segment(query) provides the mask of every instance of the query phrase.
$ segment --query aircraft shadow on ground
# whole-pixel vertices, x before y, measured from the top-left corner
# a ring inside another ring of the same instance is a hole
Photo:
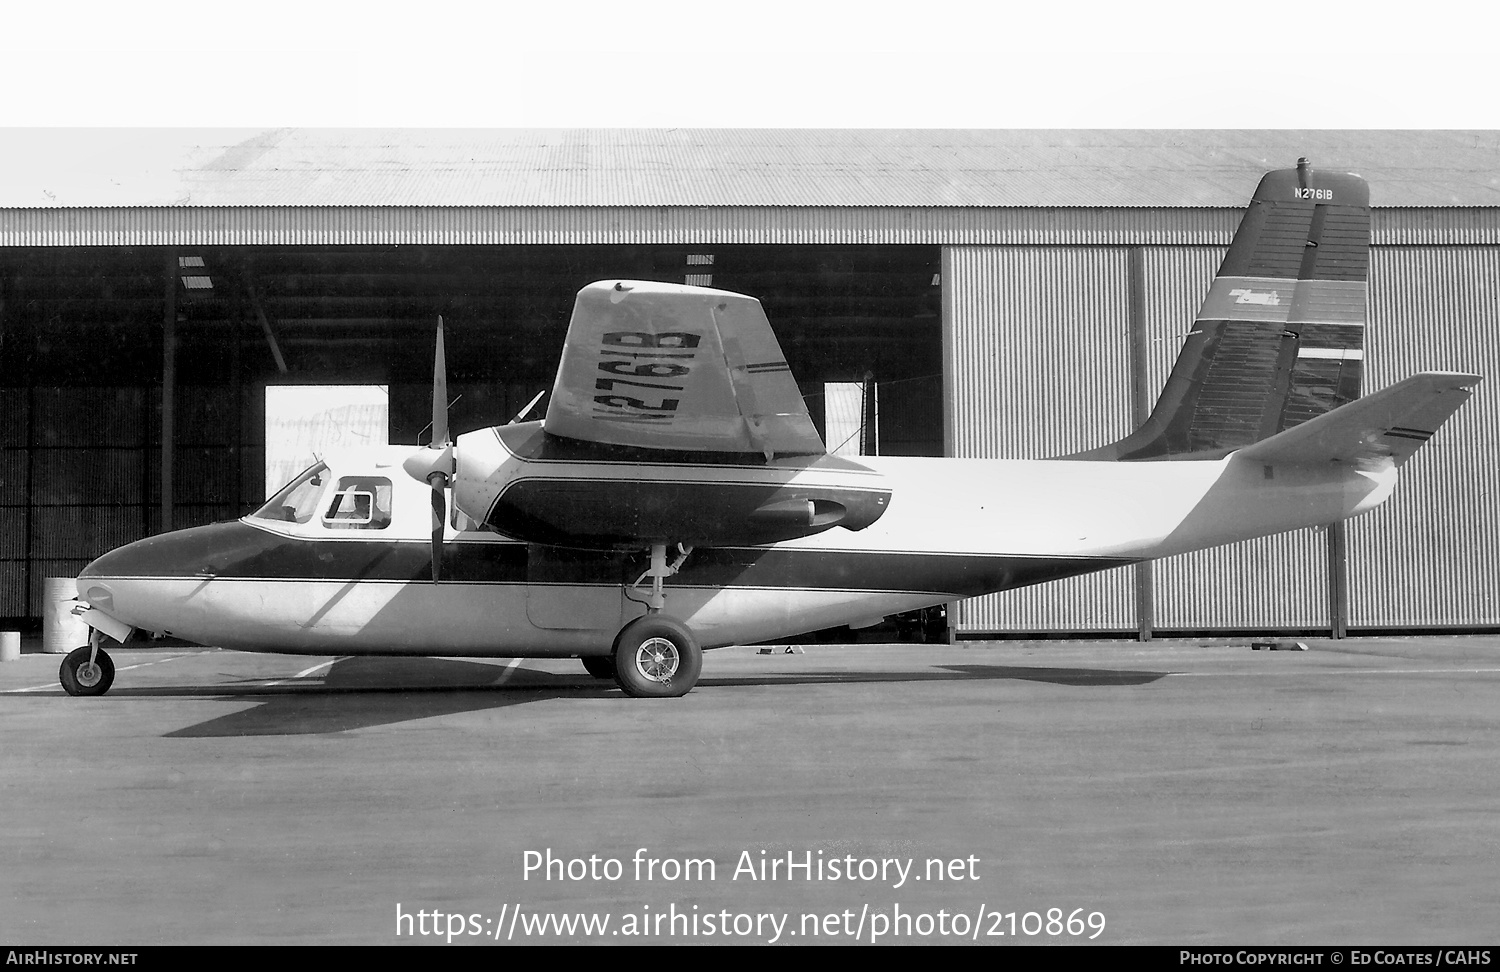
[[[496,709],[557,698],[625,698],[613,684],[583,674],[557,674],[518,668],[500,682],[506,668],[494,664],[436,658],[351,658],[336,662],[322,679],[273,684],[262,678],[212,686],[117,689],[111,695],[137,698],[206,697],[224,701],[253,701],[261,704],[164,734],[168,738],[200,738],[326,734],[435,717]],[[1143,685],[1163,678],[1165,672],[991,665],[952,665],[912,671],[831,671],[700,678],[698,689],[739,687],[989,680],[1021,680],[1082,687]]]
[[[712,677],[700,678],[698,685],[716,687],[791,684],[795,685],[843,683],[917,682],[973,680],[1020,680],[1079,686],[1111,686],[1148,684],[1166,676],[1165,672],[988,665],[946,665],[923,671],[893,672],[822,672],[803,675],[768,675]]]
[[[578,678],[516,668],[502,684],[495,684],[507,672],[503,666],[460,660],[428,658],[354,658],[337,661],[321,679],[270,684],[263,678],[216,686],[132,690],[129,695],[213,697],[222,701],[256,701],[259,705],[164,734],[168,738],[200,738],[269,735],[309,735],[333,733],[441,716],[501,708],[563,696],[603,697],[618,691],[612,683],[597,681],[581,673]]]

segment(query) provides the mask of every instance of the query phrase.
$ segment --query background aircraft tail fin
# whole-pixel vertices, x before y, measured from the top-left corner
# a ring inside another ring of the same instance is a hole
[[[1114,444],[1069,458],[1139,460],[1222,454],[1278,434],[1359,397],[1362,379],[1370,241],[1369,186],[1355,174],[1314,172],[1305,159],[1295,168],[1269,172],[1263,177],[1150,417],[1136,432]]]

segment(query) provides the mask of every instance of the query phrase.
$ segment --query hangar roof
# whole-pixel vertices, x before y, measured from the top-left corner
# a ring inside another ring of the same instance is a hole
[[[275,207],[901,207],[926,208],[1057,207],[1242,207],[1258,174],[1309,157],[1318,168],[1354,170],[1369,178],[1376,207],[1500,207],[1500,132],[1454,131],[611,129],[485,130],[339,129],[276,130],[0,129],[0,209]]]

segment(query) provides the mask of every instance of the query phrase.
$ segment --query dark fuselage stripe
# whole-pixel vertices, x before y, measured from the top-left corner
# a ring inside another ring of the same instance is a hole
[[[1076,558],[771,547],[699,548],[668,583],[681,587],[936,593],[969,596],[1122,565],[1130,561],[1113,558]],[[431,545],[421,540],[312,540],[285,536],[235,522],[204,527],[140,541],[103,556],[86,570],[83,576],[266,580],[366,581],[394,583],[431,581]],[[648,564],[644,553],[535,548],[520,543],[449,543],[443,549],[443,582],[486,584],[530,584],[605,586],[633,584]]]

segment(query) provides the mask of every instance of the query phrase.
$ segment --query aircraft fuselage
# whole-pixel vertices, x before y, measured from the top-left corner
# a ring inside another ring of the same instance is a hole
[[[1389,494],[1397,476],[1392,464],[1264,466],[1230,457],[1209,461],[1112,462],[860,457],[865,470],[853,475],[814,464],[778,474],[778,491],[841,493],[861,529],[824,528],[784,542],[694,548],[666,584],[666,612],[688,624],[705,648],[770,640],[1223,543],[1338,520],[1373,507]],[[78,577],[79,598],[124,624],[217,647],[289,653],[538,657],[607,654],[621,625],[645,613],[645,587],[634,587],[648,563],[643,549],[575,549],[527,542],[452,520],[444,528],[442,581],[431,582],[431,507],[428,487],[401,472],[409,447],[338,454],[301,489],[247,518],[140,540],[99,558]],[[557,476],[566,467],[563,499],[576,504],[580,483],[602,483],[600,496],[639,475],[638,463],[573,461],[543,470],[531,459],[501,449],[487,478],[498,484]],[[703,464],[653,464],[649,477],[663,492],[683,496],[764,474],[765,465]]]

